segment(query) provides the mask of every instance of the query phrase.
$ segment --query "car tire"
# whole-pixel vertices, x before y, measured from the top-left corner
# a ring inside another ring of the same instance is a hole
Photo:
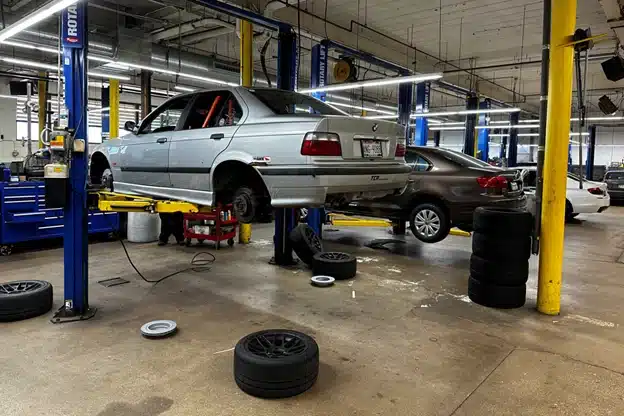
[[[504,286],[494,285],[482,282],[470,276],[468,286],[468,296],[473,302],[483,306],[502,309],[509,309],[523,307],[526,301],[526,284],[514,286]]]
[[[565,221],[566,223],[572,220],[577,214],[576,215],[573,213],[573,209],[572,205],[570,201],[566,199],[565,214]]]
[[[477,207],[473,215],[473,230],[483,234],[513,237],[530,236],[534,224],[533,216],[528,212],[520,209],[488,207]]]
[[[22,320],[38,316],[46,313],[52,308],[53,300],[53,291],[52,286],[48,281],[32,280],[23,280],[4,283],[0,283],[0,322],[6,322]]]
[[[501,237],[488,235],[478,232],[474,232],[472,240],[472,253],[484,259],[502,262],[518,262],[528,260],[531,254],[531,238],[527,236],[521,238],[507,237]]]
[[[524,284],[528,281],[529,265],[529,261],[521,261],[515,262],[495,260],[488,260],[473,254],[470,260],[470,276],[483,283],[504,286],[515,286]]]
[[[352,278],[357,274],[357,258],[351,254],[339,252],[322,252],[314,254],[312,267],[313,275],[322,275],[334,277],[337,280],[344,280]]]
[[[263,398],[282,398],[294,396],[308,390],[315,382],[318,376],[319,368],[319,349],[315,340],[311,337],[298,331],[274,329],[257,332],[247,335],[236,344],[234,351],[234,375],[235,381],[239,388],[250,395]]]
[[[237,188],[233,195],[232,204],[235,217],[241,223],[251,223],[254,221],[259,210],[260,203],[257,195],[252,188],[246,186],[242,186]]]
[[[322,242],[320,238],[310,226],[306,224],[300,224],[292,230],[289,237],[293,250],[298,257],[306,264],[310,266],[313,264],[313,257],[314,255],[323,251]]]
[[[423,203],[416,206],[411,212],[409,221],[411,230],[414,236],[421,241],[428,243],[436,243],[443,240],[448,236],[451,226],[448,216],[444,210],[438,205],[434,203]]]

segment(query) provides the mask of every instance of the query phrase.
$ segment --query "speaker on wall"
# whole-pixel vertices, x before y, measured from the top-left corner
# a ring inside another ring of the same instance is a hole
[[[615,82],[620,80],[624,78],[624,61],[620,56],[615,56],[601,63],[603,71],[608,79]]]

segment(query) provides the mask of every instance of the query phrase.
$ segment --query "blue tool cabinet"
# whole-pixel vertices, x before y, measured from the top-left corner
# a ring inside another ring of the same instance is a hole
[[[0,243],[1,247],[0,254],[10,254],[10,248],[12,244],[35,240],[63,237],[63,229],[64,225],[62,208],[45,208],[45,186],[43,181],[25,181],[23,182],[0,182]],[[89,234],[113,232],[119,230],[119,214],[115,212],[101,212],[96,210],[88,212],[88,230]]]

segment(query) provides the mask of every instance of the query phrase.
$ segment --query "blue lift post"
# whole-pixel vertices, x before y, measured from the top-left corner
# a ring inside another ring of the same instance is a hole
[[[65,102],[68,112],[68,126],[75,139],[83,139],[85,143],[84,152],[71,152],[69,163],[69,177],[67,201],[64,211],[64,304],[51,319],[53,323],[87,319],[95,315],[96,310],[89,307],[88,296],[88,221],[87,198],[88,143],[87,136],[88,127],[87,105],[88,101],[87,58],[87,8],[85,2],[79,2],[63,10],[62,17],[63,68],[65,81]]]
[[[509,139],[508,162],[508,166],[513,167],[517,166],[518,137],[518,128],[509,128]],[[514,112],[510,114],[510,125],[515,126],[519,124],[519,112]]]
[[[597,125],[590,125],[588,128],[589,135],[588,140],[587,150],[586,169],[586,177],[589,181],[594,180],[595,149],[596,145],[596,135]]]
[[[328,69],[328,46],[326,41],[321,41],[320,43],[313,46],[311,52],[311,62],[312,66],[311,70],[310,87],[313,88],[324,87],[328,78],[327,67]],[[308,208],[307,223],[315,232],[318,236],[322,238],[322,226],[325,215],[325,211],[324,208]],[[312,94],[316,98],[322,101],[326,101],[326,92],[317,92]]]
[[[428,112],[430,101],[430,90],[431,86],[430,82],[416,84],[416,95],[415,100],[416,102],[415,109],[417,113]],[[428,126],[428,119],[425,117],[415,119],[415,128],[413,140],[408,140],[408,145],[426,146],[428,141],[428,135],[429,131]]]
[[[477,136],[477,157],[483,161],[487,162],[489,158],[489,143],[490,129],[479,129]],[[489,114],[480,114],[478,120],[478,126],[489,126]],[[486,99],[479,104],[479,109],[491,109],[491,101],[488,99]]]
[[[280,28],[278,36],[278,53],[277,86],[279,89],[290,90],[295,90],[297,86],[297,67],[298,63],[296,43],[296,36],[289,26],[287,31]],[[295,225],[295,213],[297,210],[293,208],[276,208],[275,214],[274,255],[271,261],[272,264],[283,266],[288,266],[295,263],[292,256],[292,247],[289,238],[290,233]]]
[[[477,118],[477,114],[466,114],[465,131],[463,153],[474,157],[475,151],[475,129]],[[466,99],[466,110],[474,110],[478,109],[479,103],[479,99],[477,95],[471,94]]]

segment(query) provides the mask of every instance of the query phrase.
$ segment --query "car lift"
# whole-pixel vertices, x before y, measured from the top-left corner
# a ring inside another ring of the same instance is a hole
[[[71,10],[72,35],[68,33],[68,9],[62,11],[62,35],[65,88],[65,103],[68,113],[68,130],[73,132],[75,138],[85,140],[84,152],[72,152],[68,162],[69,170],[67,202],[64,209],[64,304],[54,315],[51,321],[57,323],[89,319],[95,315],[96,309],[89,306],[88,291],[88,226],[87,222],[88,204],[87,175],[88,166],[87,113],[87,43],[87,8],[85,2],[78,2]],[[296,37],[290,25],[263,16],[217,0],[192,0],[198,4],[270,29],[278,31],[278,61],[277,86],[282,89],[295,90],[297,67]],[[199,212],[208,208],[182,202],[170,201],[157,201],[152,199],[112,193],[97,192],[98,204],[104,210],[126,211],[135,210],[153,212]],[[292,250],[288,237],[295,223],[294,209],[280,207],[275,214],[274,263],[278,265],[288,265],[293,263]]]

